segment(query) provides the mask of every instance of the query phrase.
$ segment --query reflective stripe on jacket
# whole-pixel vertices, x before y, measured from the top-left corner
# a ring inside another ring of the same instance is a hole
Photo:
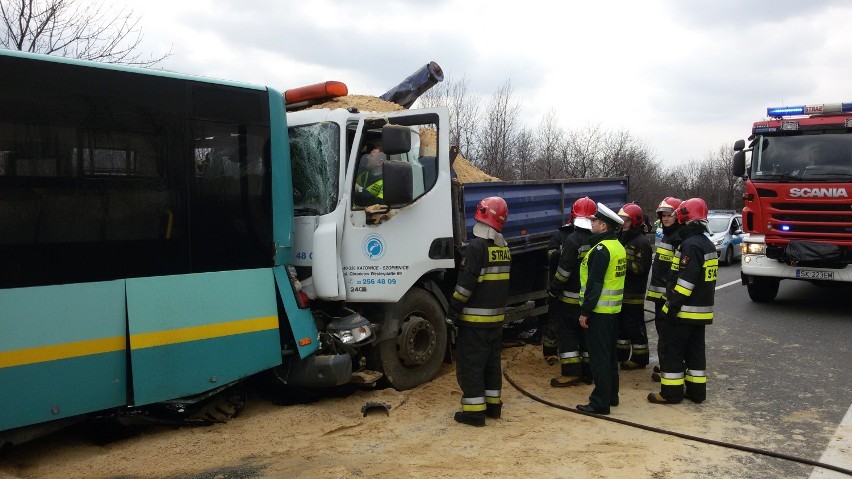
[[[666,295],[667,299],[666,303],[663,307],[663,312],[670,317],[674,317],[677,322],[699,324],[711,324],[714,316],[713,309],[718,266],[718,257],[714,246],[710,240],[697,229],[692,228],[680,246],[675,256],[678,261],[671,263],[672,273],[669,279]]]
[[[475,237],[463,249],[457,285],[450,301],[450,308],[457,312],[456,321],[460,324],[479,327],[501,327],[505,316],[505,308],[508,295],[511,265],[511,255],[507,246],[496,246],[492,240]]]

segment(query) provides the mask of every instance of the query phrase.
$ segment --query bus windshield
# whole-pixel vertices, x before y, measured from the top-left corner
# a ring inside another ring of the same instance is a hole
[[[852,135],[844,134],[821,134],[819,135],[807,135],[772,137],[762,136],[756,141],[752,158],[752,167],[751,178],[755,181],[847,181],[852,175]]]

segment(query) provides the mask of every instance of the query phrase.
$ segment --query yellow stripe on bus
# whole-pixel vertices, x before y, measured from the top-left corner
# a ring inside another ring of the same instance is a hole
[[[279,328],[277,315],[236,321],[198,326],[163,331],[159,331],[132,335],[130,341],[132,350],[166,345],[227,336],[275,329]]]
[[[0,368],[19,366],[29,364],[112,352],[125,350],[126,336],[113,337],[54,345],[0,352]]]
[[[279,325],[277,316],[269,316],[229,322],[132,335],[130,340],[132,349],[139,349],[220,337],[277,329]],[[30,364],[126,350],[126,336],[113,337],[8,351],[0,351],[0,368],[19,366]]]

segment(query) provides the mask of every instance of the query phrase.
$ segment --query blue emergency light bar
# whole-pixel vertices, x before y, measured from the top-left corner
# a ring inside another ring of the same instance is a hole
[[[837,113],[852,113],[852,103],[833,103],[829,104],[820,104],[793,106],[775,107],[767,108],[767,116],[776,118],[780,118],[786,116]]]

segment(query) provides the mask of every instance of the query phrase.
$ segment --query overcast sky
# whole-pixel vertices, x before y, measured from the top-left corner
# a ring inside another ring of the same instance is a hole
[[[605,129],[625,129],[646,143],[664,165],[706,158],[709,153],[749,135],[751,123],[764,117],[766,106],[852,101],[852,50],[848,33],[852,14],[852,2],[822,0],[654,0],[596,1],[362,0],[356,1],[298,0],[125,0],[141,21],[144,51],[159,55],[172,49],[172,56],[157,66],[174,71],[272,86],[281,89],[336,79],[348,84],[350,93],[380,95],[431,60],[440,64],[447,80],[467,79],[471,93],[483,96],[483,105],[505,80],[511,81],[524,125],[534,129],[551,109],[566,130],[598,125]]]

